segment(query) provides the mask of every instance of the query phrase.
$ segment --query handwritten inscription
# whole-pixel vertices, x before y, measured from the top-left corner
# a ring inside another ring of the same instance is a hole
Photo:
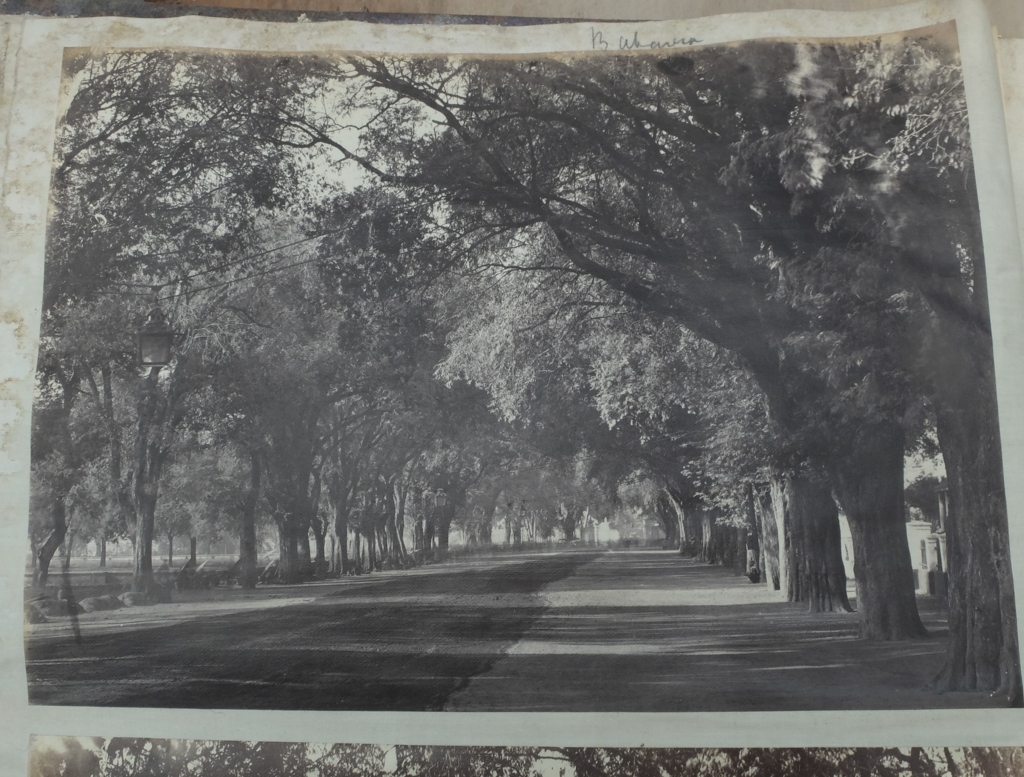
[[[619,35],[617,42],[617,50],[649,50],[671,48],[692,45],[703,41],[693,37],[676,37],[658,40],[653,40],[640,39],[638,31],[634,31],[632,37]],[[616,41],[605,36],[604,32],[591,27],[591,34],[592,48],[596,50],[611,50]]]

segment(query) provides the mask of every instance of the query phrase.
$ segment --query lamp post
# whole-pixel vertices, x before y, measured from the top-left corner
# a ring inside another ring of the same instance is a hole
[[[167,452],[159,426],[167,417],[169,410],[168,404],[161,395],[158,383],[160,369],[171,363],[174,334],[160,306],[154,306],[147,315],[137,334],[139,366],[144,370],[141,380],[137,406],[138,428],[135,444],[135,471],[133,487],[133,498],[136,516],[136,540],[135,544],[132,587],[133,591],[149,595],[153,589],[152,547],[157,490],[163,463]]]

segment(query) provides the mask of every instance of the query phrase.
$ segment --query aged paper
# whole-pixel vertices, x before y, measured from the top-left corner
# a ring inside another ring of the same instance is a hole
[[[1024,98],[1024,43],[1021,39],[1001,38],[998,43],[1000,74],[1003,86],[1004,101],[1012,167],[1019,229],[1024,223],[1024,210],[1022,210],[1024,177]]]
[[[564,708],[566,712],[494,713],[483,717],[455,711],[437,715],[394,708],[387,712],[337,712],[292,706],[289,712],[260,711],[243,702],[227,713],[214,711],[216,698],[192,704],[185,697],[168,706],[208,708],[204,710],[49,707],[28,705],[21,643],[25,518],[29,513],[28,447],[50,184],[55,133],[78,84],[60,78],[70,61],[110,49],[173,49],[292,52],[385,52],[392,54],[524,55],[650,48],[679,50],[754,39],[856,38],[924,28],[955,18],[968,105],[990,302],[1012,554],[1019,559],[1023,492],[1011,473],[1021,471],[1024,411],[1021,404],[1022,350],[1018,337],[1022,314],[1021,264],[994,54],[984,18],[971,4],[910,5],[879,14],[842,16],[806,12],[720,17],[682,23],[639,25],[588,24],[521,29],[380,27],[366,24],[270,25],[190,19],[168,21],[12,19],[4,22],[4,230],[2,303],[6,325],[4,411],[10,420],[5,441],[4,537],[9,561],[5,568],[5,634],[17,636],[4,640],[4,714],[13,732],[3,764],[18,764],[28,734],[123,735],[277,740],[481,744],[623,745],[1014,744],[1024,729],[1019,709],[958,710],[953,709],[853,712],[840,705],[827,712],[660,712],[654,715],[608,713],[603,706]],[[110,220],[100,208],[89,217],[103,230]],[[445,500],[434,498],[433,508],[445,508]],[[112,670],[111,685],[123,680]],[[560,709],[536,704],[527,709]],[[484,703],[481,709],[508,709]]]
[[[270,8],[312,12],[358,12],[408,14],[460,14],[480,16],[512,16],[569,20],[599,19],[608,20],[651,21],[661,19],[681,20],[727,13],[792,9],[800,8],[819,11],[862,12],[898,4],[876,0],[805,0],[799,3],[792,0],[758,2],[756,6],[740,2],[722,4],[705,1],[668,2],[657,0],[636,3],[625,6],[612,2],[555,2],[543,3],[521,2],[513,6],[501,3],[465,2],[431,2],[395,0],[361,4],[339,0],[290,0],[272,5],[258,0],[223,0],[216,2],[201,0],[183,0],[183,5],[247,8]],[[993,22],[1003,36],[1015,38],[1024,36],[1024,11],[1012,0],[986,0],[985,4]]]

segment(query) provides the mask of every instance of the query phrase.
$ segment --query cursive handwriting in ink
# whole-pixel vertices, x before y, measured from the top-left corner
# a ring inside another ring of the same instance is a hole
[[[618,36],[618,50],[656,49],[671,48],[696,44],[703,40],[693,37],[675,37],[658,40],[644,40],[639,37],[639,31],[634,31],[632,37]],[[591,27],[590,29],[592,49],[608,51],[611,46],[609,41],[601,30]]]
[[[691,45],[701,42],[701,39],[691,37],[687,38],[681,37],[676,37],[666,40],[660,40],[642,41],[639,37],[638,31],[634,31],[632,38],[627,38],[620,35],[619,42],[619,50],[674,48],[672,47]]]

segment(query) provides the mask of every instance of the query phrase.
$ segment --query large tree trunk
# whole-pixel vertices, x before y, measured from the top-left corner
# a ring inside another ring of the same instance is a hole
[[[939,442],[947,470],[950,507],[946,532],[949,576],[949,638],[946,667],[937,679],[941,689],[983,691],[1004,697],[1011,705],[1023,705],[1016,608],[1009,552],[1009,532],[1000,436],[987,271],[982,255],[980,224],[974,222],[975,235],[967,235],[971,272],[963,273],[964,256],[941,222],[946,209],[937,209],[931,216],[936,221],[934,228],[918,223],[906,236],[913,261],[935,270],[912,276],[931,303],[934,320],[919,319],[925,329],[925,358],[918,361],[930,389]],[[969,211],[977,213],[977,191],[973,181],[966,180],[963,191]]]
[[[903,492],[904,482],[904,433],[896,423],[865,430],[859,444],[856,457],[848,457],[833,468],[832,482],[849,524],[853,542],[858,611],[860,615],[862,637],[875,640],[897,640],[922,637],[927,633],[918,613],[912,565],[906,532]]]
[[[841,541],[838,511],[826,479],[796,473],[785,479],[785,508],[790,524],[791,553],[789,557],[792,564],[789,573],[789,601],[808,602],[810,612],[852,611],[846,591],[846,576],[841,554]]]
[[[174,561],[174,546],[173,548],[174,535],[169,532],[167,536],[168,542],[168,567],[173,569]]]
[[[63,548],[61,589],[63,593],[63,598],[70,603],[72,611],[75,611],[75,596],[70,577],[71,564],[73,555],[74,542],[76,535],[75,530],[69,527],[66,539]],[[78,639],[77,625],[72,626]]]
[[[421,511],[414,516],[413,533],[414,531],[414,546],[415,550],[420,551],[424,550],[426,533],[425,526],[425,518]]]
[[[694,508],[692,496],[692,489],[687,489],[685,485],[667,485],[666,490],[670,504],[676,516],[676,533],[680,555],[690,557],[697,555],[699,551],[700,526],[698,517]]]
[[[310,531],[310,527],[308,523],[303,523],[303,525],[296,527],[295,532],[300,573],[305,576],[312,571],[313,565],[311,554],[310,541],[309,537]]]
[[[315,556],[313,560],[313,566],[314,570],[318,575],[322,575],[326,570],[327,566],[326,547],[327,528],[321,521],[317,521],[312,524],[315,543]]]
[[[243,500],[239,541],[240,583],[241,587],[250,589],[256,587],[257,579],[258,549],[257,545],[256,516],[261,484],[262,467],[258,453],[250,450],[250,484]]]
[[[435,547],[435,542],[437,531],[437,526],[438,514],[436,508],[425,507],[424,524],[424,550],[429,551]]]
[[[748,527],[745,525],[735,527],[734,538],[735,545],[732,563],[734,575],[739,576],[745,574],[747,565],[747,549]]]
[[[390,557],[390,536],[387,530],[387,518],[383,517],[382,523],[375,524],[373,531],[377,542],[378,557],[379,565],[383,566],[384,561]]]
[[[397,520],[395,514],[390,514],[385,527],[389,541],[390,551],[390,557],[393,562],[399,564],[404,561],[404,556],[397,524]]]
[[[772,478],[770,485],[770,500],[771,510],[775,525],[775,533],[778,549],[777,555],[778,565],[779,590],[785,592],[788,601],[795,601],[795,586],[793,570],[795,569],[795,541],[792,534],[785,494],[786,488],[786,481],[782,476]]]
[[[405,523],[406,511],[408,500],[408,484],[396,484],[395,489],[395,510],[394,523],[397,540],[399,553],[404,563],[408,558],[408,551],[405,539]]]
[[[445,509],[441,509],[437,517],[437,533],[438,547],[442,550],[447,550],[449,546],[449,542],[450,528],[452,519],[450,513]]]
[[[136,493],[136,503],[135,510],[137,518],[134,549],[132,590],[136,592],[149,592],[154,584],[153,576],[152,553],[153,534],[156,499],[156,483],[144,483]]]
[[[714,538],[714,516],[704,507],[696,507],[701,533],[700,550],[698,558],[702,561],[708,563],[713,563],[715,559],[714,556],[715,551],[713,542]]]
[[[576,540],[576,524],[571,511],[575,508],[568,507],[561,522],[563,530],[564,539],[569,542]]]
[[[666,491],[659,495],[655,508],[656,515],[661,523],[664,534],[664,549],[678,549],[680,544],[679,532],[680,528],[679,518],[671,497]]]
[[[676,504],[673,499],[673,505],[676,515],[677,527],[676,532],[679,539],[678,551],[680,555],[685,555],[688,544],[688,528],[684,510]]]
[[[152,368],[142,385],[138,403],[138,425],[135,449],[135,472],[133,494],[133,505],[136,518],[133,575],[131,591],[149,594],[154,588],[152,557],[152,547],[154,536],[154,520],[162,467],[167,454],[166,448],[162,441],[162,425],[169,409],[167,400],[162,396],[158,383],[159,368]]]
[[[485,498],[483,506],[483,516],[478,528],[478,540],[481,544],[492,545],[493,523],[494,517],[502,491],[494,491]]]
[[[65,542],[63,546],[62,569],[62,573],[68,573],[70,570],[75,533],[73,530],[69,530],[67,534]]]
[[[105,535],[101,535],[99,542],[99,568],[106,568],[107,543],[107,539]]]
[[[366,529],[365,536],[365,544],[367,548],[367,563],[369,571],[375,571],[377,567],[376,550],[375,531],[372,524]]]
[[[763,543],[763,529],[757,511],[754,495],[754,487],[752,483],[748,483],[746,491],[746,515],[748,527],[748,539],[746,543],[746,556],[744,566],[744,572],[750,574],[752,570],[756,569],[759,576],[764,576],[764,563],[762,557],[761,550]],[[759,582],[753,578],[752,582]]]
[[[700,509],[692,505],[685,508],[681,508],[684,531],[680,534],[686,536],[685,542],[681,541],[680,554],[690,557],[700,557],[703,544],[703,530],[701,522]]]
[[[950,507],[946,532],[949,576],[949,638],[946,667],[937,679],[941,689],[986,691],[1004,696],[1012,705],[1024,704],[1021,691],[1020,664],[1003,476],[986,267],[982,259],[980,227],[973,236],[965,234],[966,257],[960,250],[961,246],[940,237],[947,234],[940,222],[944,209],[937,210],[933,229],[918,225],[907,233],[909,266],[926,266],[929,272],[910,275],[929,302],[933,318],[919,318],[923,326],[924,357],[917,362],[929,386],[939,441],[947,469]],[[962,191],[971,211],[977,203],[973,181],[967,180]],[[968,272],[964,272],[964,259],[969,261]]]
[[[733,566],[737,553],[737,528],[718,522],[719,513],[716,509],[700,506],[695,508],[698,518],[701,537],[699,559],[707,563],[728,566]]]
[[[122,455],[120,427],[114,413],[112,374],[111,366],[107,363],[101,369],[103,400],[101,408],[107,431],[109,475],[112,495],[108,507],[109,511],[118,517],[114,522],[114,530],[120,533],[131,526],[137,521],[134,511],[134,504],[130,487],[122,478]],[[105,566],[106,558],[106,538],[104,534],[101,550],[101,566]]]
[[[339,572],[343,575],[347,574],[350,570],[350,564],[348,552],[348,518],[347,501],[337,500],[334,505],[335,513],[334,529],[335,535],[338,539],[340,559],[339,563],[340,565]]]
[[[841,554],[841,542],[837,509],[826,479],[800,474],[774,477],[771,483],[771,500],[770,512],[774,514],[775,532],[778,548],[778,572],[779,588],[790,602],[807,602],[810,612],[842,610],[852,611],[846,592],[846,579]]]
[[[778,528],[770,496],[766,499],[764,494],[757,487],[751,486],[751,492],[757,518],[761,550],[761,562],[763,578],[765,583],[769,590],[780,590],[780,557]]]
[[[299,550],[299,534],[292,523],[286,519],[278,522],[279,550],[278,573],[281,582],[292,583],[300,580],[302,569]]]
[[[959,388],[965,395],[957,407],[951,401],[936,409],[938,437],[946,466],[949,489],[949,514],[947,520],[947,545],[949,580],[949,638],[947,664],[938,682],[947,690],[983,691],[1005,696],[1014,706],[1022,703],[1017,623],[1011,567],[1001,452],[994,396],[986,396],[987,391],[972,393],[975,383]],[[947,391],[957,391],[953,385]]]
[[[66,506],[63,498],[55,498],[51,507],[51,529],[43,543],[39,548],[36,555],[37,563],[35,571],[35,582],[38,587],[44,588],[48,582],[49,566],[54,555],[64,542],[67,533]]]
[[[61,547],[61,568],[62,578],[60,583],[61,597],[65,599],[73,605],[75,599],[69,575],[70,571],[73,545],[75,534],[73,530],[69,529],[66,536],[65,542]]]

